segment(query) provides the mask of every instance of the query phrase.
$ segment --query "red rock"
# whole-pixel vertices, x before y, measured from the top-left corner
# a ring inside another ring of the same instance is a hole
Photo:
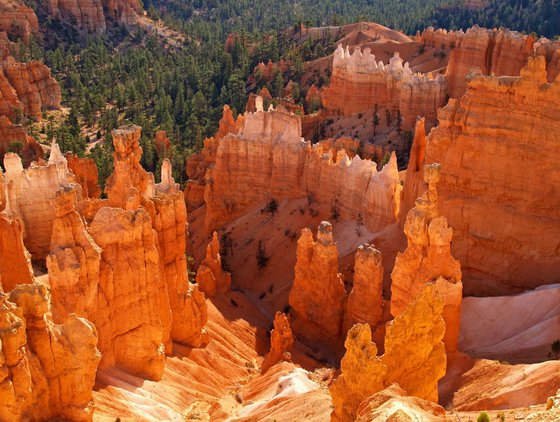
[[[441,180],[438,186],[440,212],[447,217],[454,233],[452,254],[460,259],[466,295],[506,295],[554,282],[560,271],[560,257],[558,253],[558,228],[560,220],[560,175],[557,167],[560,157],[556,134],[560,129],[560,82],[547,83],[545,58],[539,57],[530,60],[519,77],[492,77],[476,76],[469,80],[466,94],[459,101],[453,100],[439,112],[440,125],[429,134],[426,153],[426,162],[442,162]]]
[[[313,238],[312,232],[306,228],[302,230],[302,234],[298,241],[294,283],[290,291],[289,300],[292,327],[297,337],[302,338],[314,343],[329,344],[339,339],[342,331],[344,304],[346,294],[342,277],[338,272],[338,251],[332,235],[332,225],[327,222],[322,222],[318,229],[316,242]]]
[[[76,154],[69,152],[63,154],[67,161],[69,169],[74,173],[77,182],[81,185],[84,198],[99,198],[101,191],[98,184],[98,170],[95,161],[91,158],[81,158]]]
[[[9,294],[9,298],[0,293],[0,337],[3,352],[0,356],[0,379],[3,387],[0,391],[0,419],[18,421],[57,418],[80,421],[91,421],[93,414],[92,389],[95,382],[96,369],[100,358],[96,345],[97,339],[94,327],[86,320],[71,316],[61,325],[53,324],[48,315],[48,298],[46,288],[41,285],[32,284],[19,286]]]
[[[144,170],[140,164],[140,160],[142,153],[142,149],[139,145],[141,133],[141,127],[132,125],[115,129],[111,132],[113,139],[114,151],[113,155],[114,161],[114,172],[107,178],[105,190],[108,198],[108,205],[125,209],[133,209],[138,208],[144,199],[153,195],[153,190],[154,180],[152,175]]]
[[[305,102],[308,108],[309,107],[320,107],[322,104],[321,94],[317,88],[313,83],[308,90],[305,98]]]
[[[534,40],[532,36],[523,35],[517,32],[500,29],[489,30],[475,26],[466,31],[451,53],[446,74],[449,81],[449,95],[454,98],[461,98],[467,87],[466,77],[472,69],[476,67],[484,74],[490,74],[514,76],[519,75],[520,70],[525,64],[528,57],[532,55]]]
[[[165,157],[169,158],[171,150],[171,143],[167,135],[165,130],[157,130],[155,138],[155,146],[157,153],[159,157]]]
[[[294,343],[294,338],[288,319],[284,313],[280,312],[276,312],[274,320],[274,327],[271,331],[270,336],[271,336],[270,341],[271,345],[269,353],[265,357],[262,364],[261,370],[264,374],[270,367],[283,360],[290,360],[291,358],[290,352]]]
[[[415,128],[413,142],[410,153],[408,165],[406,170],[406,174],[400,210],[399,221],[403,224],[410,209],[414,207],[416,199],[426,190],[424,179],[424,169],[426,146],[425,119],[422,118],[417,120]]]
[[[11,292],[17,284],[28,284],[33,282],[33,271],[31,265],[31,258],[23,243],[23,225],[18,219],[12,218],[7,212],[0,212],[0,285],[5,292]],[[1,182],[0,189],[3,189]]]
[[[116,365],[134,374],[141,375],[149,379],[159,380],[162,376],[165,357],[164,335],[161,318],[161,313],[166,310],[159,308],[159,259],[156,234],[151,225],[149,214],[142,208],[127,211],[116,208],[104,207],[98,211],[89,229],[92,238],[102,251],[99,273],[99,291],[103,292],[96,315],[90,317],[99,334],[99,349],[103,356],[100,365],[104,367]]]
[[[87,231],[84,221],[76,209],[77,200],[75,187],[71,186],[59,191],[56,196],[56,212],[54,221],[49,254],[46,260],[52,297],[52,311],[53,319],[57,322],[64,321],[71,313],[90,319],[94,322],[100,303],[104,299],[99,290],[99,277],[101,254],[101,249],[94,241]]]
[[[223,294],[229,291],[231,286],[231,274],[223,270],[220,254],[220,245],[217,233],[214,231],[211,242],[207,245],[206,257],[202,262],[197,270],[196,281],[200,291],[204,293],[206,297],[214,297],[218,294]]]
[[[40,260],[45,259],[49,252],[54,218],[55,218],[55,200],[56,194],[60,188],[68,186],[74,182],[74,175],[68,171],[66,160],[61,154],[57,144],[53,143],[48,163],[44,165],[33,164],[24,170],[20,158],[16,154],[7,153],[4,158],[6,184],[12,184],[8,192],[12,215],[21,220],[24,226],[24,243],[34,260]],[[78,209],[82,208],[82,195],[78,194]]]
[[[48,0],[48,11],[51,18],[62,20],[88,32],[98,34],[104,33],[106,29],[105,17],[103,11],[103,5],[101,0]]]
[[[25,113],[38,120],[41,120],[41,113],[43,109],[59,109],[61,100],[61,89],[58,83],[51,75],[48,67],[41,63],[36,61],[31,61],[27,63],[21,63],[16,61],[12,57],[8,57],[1,65],[4,74],[7,79],[17,94],[19,101],[23,104]]]
[[[341,373],[331,384],[330,391],[334,408],[331,419],[335,421],[355,421],[360,407],[367,407],[371,396],[396,383],[410,395],[425,400],[437,402],[438,396],[437,383],[446,373],[446,357],[445,348],[442,342],[445,330],[445,324],[442,317],[443,303],[433,285],[428,284],[414,302],[407,307],[406,311],[387,324],[385,340],[385,355],[377,357],[377,348],[371,337],[371,327],[367,324],[356,324],[349,331],[345,342],[346,352],[341,362]]]
[[[13,37],[17,37],[22,39],[26,44],[30,41],[30,36],[39,32],[38,18],[32,8],[26,6],[21,0],[11,0],[0,3],[0,30],[5,32]]]
[[[26,165],[43,157],[43,151],[40,145],[31,136],[27,135],[22,126],[12,124],[8,118],[4,116],[0,116],[0,160],[3,160],[5,152],[15,152],[21,155],[22,158]]]
[[[118,23],[127,26],[134,25],[137,21],[140,13],[142,13],[142,4],[137,0],[102,0],[104,8],[107,12],[106,16],[112,19]]]

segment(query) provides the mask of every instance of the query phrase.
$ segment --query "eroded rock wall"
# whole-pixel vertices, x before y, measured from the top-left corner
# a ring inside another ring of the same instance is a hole
[[[557,165],[560,161],[557,134],[560,129],[560,82],[548,83],[545,57],[530,58],[519,77],[499,77],[475,76],[469,80],[466,94],[459,100],[452,100],[439,113],[440,125],[429,134],[426,153],[426,163],[438,162],[442,164],[441,180],[438,185],[440,214],[446,216],[454,232],[452,252],[461,262],[466,295],[507,295],[544,284],[557,282],[560,269],[559,241],[560,237],[560,171]]]

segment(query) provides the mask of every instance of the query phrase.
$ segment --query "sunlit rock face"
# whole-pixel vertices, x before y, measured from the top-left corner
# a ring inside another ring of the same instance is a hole
[[[49,252],[56,206],[56,195],[59,189],[73,185],[75,179],[73,174],[68,169],[66,160],[62,155],[57,144],[53,143],[48,163],[44,164],[33,164],[24,170],[20,157],[13,153],[7,153],[4,158],[4,165],[6,169],[5,182],[8,187],[7,194],[9,198],[12,215],[17,218],[23,223],[24,231],[24,243],[34,260],[44,260]],[[77,209],[83,208],[81,192],[77,197]],[[82,190],[77,184],[75,189]]]
[[[281,109],[262,111],[262,99],[258,99],[256,113],[246,113],[238,128],[236,123],[228,134],[221,138],[208,140],[201,154],[189,163],[188,170],[194,179],[187,187],[187,197],[195,202],[196,192],[203,188],[204,195],[206,227],[210,232],[241,215],[252,208],[274,199],[278,201],[291,198],[310,198],[324,204],[338,203],[340,216],[344,218],[362,218],[365,225],[376,230],[397,219],[400,201],[400,187],[396,158],[394,154],[382,171],[377,171],[375,163],[356,156],[351,160],[344,151],[325,150],[321,145],[312,145],[301,138],[301,121],[299,117]],[[220,128],[231,127],[229,113],[226,109]]]
[[[87,320],[71,315],[60,325],[54,324],[49,315],[49,304],[48,291],[44,286],[35,284],[19,285],[8,294],[0,293],[0,395],[0,419],[14,421],[41,420],[52,418],[60,418],[79,421],[91,421],[93,414],[92,392],[100,355],[96,347],[97,339],[95,327]]]
[[[338,251],[332,235],[332,225],[327,222],[322,222],[318,228],[316,240],[309,229],[303,229],[298,242],[294,282],[289,297],[292,325],[296,336],[300,337],[315,343],[328,344],[336,341],[340,338],[342,331],[344,304],[346,296],[342,275],[338,273]]]
[[[426,162],[442,164],[441,179],[438,185],[440,214],[446,217],[454,233],[452,252],[461,262],[466,295],[506,295],[557,281],[557,275],[560,271],[559,239],[560,209],[559,172],[560,152],[556,136],[560,128],[560,82],[548,83],[545,57],[529,58],[519,77],[500,77],[474,76],[469,79],[466,94],[459,100],[452,100],[439,113],[440,125],[429,134],[426,152]]]
[[[369,397],[396,383],[411,396],[437,403],[438,397],[437,382],[445,375],[447,359],[443,340],[445,329],[443,317],[443,302],[434,285],[428,284],[414,301],[408,305],[405,311],[386,325],[385,354],[377,357],[377,348],[371,337],[371,327],[367,324],[356,324],[348,332],[345,343],[346,352],[341,362],[341,374],[331,383],[330,392],[335,407],[331,416],[334,421],[355,421],[361,407],[366,407]]]
[[[363,52],[358,47],[351,53],[348,48],[344,49],[340,44],[333,56],[333,71],[329,86],[323,90],[321,98],[326,111],[350,115],[378,108],[386,108],[395,113],[400,112],[403,118],[403,128],[408,129],[413,128],[416,117],[421,116],[431,121],[435,121],[437,109],[445,104],[447,93],[447,79],[441,75],[434,77],[427,75],[413,73],[408,64],[403,62],[397,52],[387,65],[381,61],[377,61],[369,48],[365,48]]]
[[[61,88],[57,81],[51,76],[50,69],[45,65],[37,61],[32,61],[25,63],[18,62],[13,57],[9,56],[0,63],[0,70],[3,75],[0,79],[0,88],[7,81],[15,93],[20,104],[13,103],[13,97],[10,93],[7,98],[9,102],[17,108],[21,108],[24,113],[37,120],[41,120],[43,110],[48,109],[59,109],[61,101]],[[4,92],[0,97],[0,104],[3,102]],[[12,109],[12,113],[8,113],[8,116],[13,115],[16,109]],[[0,107],[6,108],[6,105]]]
[[[457,351],[460,323],[462,294],[461,269],[459,261],[451,255],[451,243],[453,232],[444,216],[440,216],[438,210],[438,193],[436,186],[440,178],[441,167],[438,163],[424,166],[423,176],[428,188],[415,202],[415,207],[408,212],[404,226],[404,231],[407,238],[407,247],[403,252],[398,254],[391,275],[392,280],[391,291],[391,314],[395,317],[405,310],[408,304],[415,300],[427,283],[433,283],[444,301],[444,317],[446,324],[445,344],[448,351]]]

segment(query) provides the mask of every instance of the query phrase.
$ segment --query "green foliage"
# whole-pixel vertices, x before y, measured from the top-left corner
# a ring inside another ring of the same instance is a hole
[[[490,418],[487,412],[482,412],[478,415],[477,420],[477,422],[490,422]]]
[[[551,351],[554,356],[557,357],[560,355],[560,339],[556,339],[551,345]]]

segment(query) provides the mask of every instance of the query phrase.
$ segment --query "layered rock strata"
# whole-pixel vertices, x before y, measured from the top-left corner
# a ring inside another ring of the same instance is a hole
[[[307,228],[303,229],[297,245],[297,258],[294,282],[289,295],[290,315],[293,329],[297,337],[303,338],[313,343],[328,344],[339,340],[342,332],[344,305],[346,294],[342,275],[338,273],[338,251],[332,235],[332,225],[327,222],[322,222],[319,226],[316,240],[314,240],[312,231]]]
[[[62,155],[57,144],[53,143],[47,165],[32,164],[29,168],[24,169],[20,157],[12,153],[5,154],[4,165],[6,169],[5,178],[5,183],[12,186],[8,192],[12,215],[21,220],[24,226],[24,243],[34,260],[44,260],[49,252],[55,212],[55,200],[57,191],[62,187],[66,187],[74,182],[74,176],[68,169],[66,160]],[[82,208],[81,194],[78,194],[78,209]],[[77,189],[81,189],[78,185]]]
[[[27,135],[22,126],[12,124],[8,117],[1,115],[0,116],[0,160],[3,160],[5,153],[10,152],[18,153],[22,158],[23,162],[27,165],[43,157],[43,152],[41,147],[31,136]],[[3,112],[0,109],[0,114]]]
[[[98,170],[94,160],[91,158],[81,158],[76,154],[67,151],[64,155],[68,163],[68,167],[76,177],[76,182],[80,184],[84,198],[99,198],[101,191],[98,184]]]
[[[0,31],[3,31],[13,38],[21,38],[26,45],[30,39],[32,34],[37,34],[39,31],[39,25],[37,16],[31,8],[26,6],[24,2],[20,0],[5,0],[0,5]]]
[[[52,18],[71,23],[75,26],[88,32],[96,34],[101,34],[105,32],[106,28],[106,24],[103,9],[103,5],[101,0],[48,0],[47,5],[49,16]]]
[[[444,302],[444,317],[446,324],[445,344],[448,351],[457,351],[462,295],[461,269],[460,264],[451,254],[451,240],[454,232],[449,228],[445,217],[439,216],[438,209],[438,196],[436,185],[440,178],[441,166],[437,164],[424,166],[424,181],[428,184],[428,189],[421,197],[416,200],[416,206],[408,212],[404,227],[404,231],[407,237],[407,247],[404,252],[398,254],[391,275],[392,280],[391,291],[391,315],[396,316],[402,313],[406,308],[423,290],[426,283],[433,282]]]
[[[91,421],[93,414],[92,391],[100,356],[96,347],[97,341],[95,328],[87,321],[72,315],[61,325],[54,324],[48,314],[48,293],[44,286],[33,284],[19,286],[8,295],[0,293],[0,384],[0,419],[13,421],[40,420],[52,418],[60,418],[78,421]]]
[[[445,324],[442,317],[443,303],[434,285],[428,284],[414,302],[409,305],[405,311],[388,324],[385,340],[385,355],[377,357],[377,348],[371,339],[371,327],[367,324],[356,324],[349,331],[345,342],[346,352],[341,362],[341,373],[331,385],[330,390],[334,407],[331,420],[340,421],[352,421],[356,419],[360,405],[367,406],[368,398],[396,382],[410,395],[426,400],[437,402],[438,395],[437,382],[445,375],[446,365],[445,347],[442,341],[445,330]]]
[[[377,171],[375,163],[356,156],[351,160],[343,150],[335,154],[330,150],[325,152],[321,146],[313,146],[301,138],[301,121],[298,116],[279,109],[265,112],[260,99],[256,113],[246,113],[236,132],[229,133],[219,140],[213,139],[206,142],[201,156],[197,157],[195,162],[189,164],[189,173],[196,180],[188,182],[188,200],[193,196],[193,186],[199,192],[204,187],[204,201],[206,205],[205,224],[209,231],[216,229],[254,207],[264,204],[272,199],[279,201],[290,198],[311,198],[321,204],[338,204],[338,212],[343,219],[355,219],[361,217],[365,225],[372,230],[379,229],[396,220],[399,208],[401,187],[399,181],[396,158],[394,154],[382,171]]]
[[[467,76],[475,68],[484,75],[507,76],[519,76],[529,57],[543,55],[546,59],[547,65],[548,81],[552,83],[560,72],[560,43],[543,38],[537,40],[531,35],[525,35],[518,32],[505,29],[491,29],[481,28],[475,25],[466,31],[449,31],[441,29],[428,28],[416,36],[417,41],[429,46],[445,48],[451,47],[446,73],[448,81],[449,96],[459,99],[465,92],[467,88]]]
[[[557,281],[557,276],[560,272],[559,238],[560,214],[560,172],[557,164],[560,160],[560,152],[556,135],[560,129],[560,81],[548,83],[545,57],[530,58],[519,77],[497,77],[475,76],[469,79],[466,94],[459,100],[452,100],[439,113],[440,125],[429,134],[426,153],[426,163],[438,162],[442,164],[441,180],[438,185],[440,212],[447,217],[454,232],[452,252],[461,262],[466,295],[506,295]]]
[[[11,114],[15,113],[15,108],[23,108],[24,113],[37,120],[41,120],[42,111],[46,109],[59,109],[61,101],[61,88],[57,81],[51,76],[49,68],[42,63],[35,61],[31,61],[27,63],[17,62],[13,57],[9,56],[0,64],[0,69],[12,88],[22,106],[13,103],[13,98],[7,97],[10,103],[14,108]],[[0,100],[4,99],[4,89]],[[0,80],[0,86],[6,84]],[[1,107],[6,109],[6,104]]]
[[[430,121],[435,121],[438,108],[445,104],[447,93],[447,82],[445,77],[438,75],[434,78],[428,75],[414,74],[411,70],[408,63],[404,63],[397,52],[387,65],[380,61],[376,61],[369,48],[365,48],[363,52],[358,46],[351,54],[348,47],[344,49],[339,45],[333,56],[333,69],[330,85],[322,91],[322,100],[324,107],[327,111],[350,115],[369,110],[373,110],[376,106],[387,109],[395,113],[400,112],[403,118],[402,127],[406,129],[413,127],[417,116],[421,116]]]

